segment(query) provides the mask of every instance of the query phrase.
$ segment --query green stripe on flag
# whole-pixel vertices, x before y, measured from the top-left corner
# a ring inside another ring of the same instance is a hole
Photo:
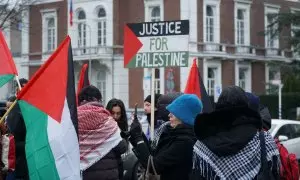
[[[47,127],[48,125],[48,115],[44,113],[35,107],[29,104],[25,101],[20,100],[18,102],[20,106],[22,114],[23,115],[26,127],[26,146],[25,144],[26,151],[26,155],[29,173],[29,180],[59,180],[59,176],[56,167],[55,162],[50,145],[48,139]]]
[[[8,74],[6,75],[0,75],[0,87],[1,87],[14,78],[15,75],[13,74]]]

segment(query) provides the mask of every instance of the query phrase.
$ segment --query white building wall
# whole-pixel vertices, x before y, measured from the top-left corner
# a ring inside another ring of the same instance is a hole
[[[97,16],[97,9],[101,6],[105,8],[106,14],[107,31],[106,34],[106,46],[113,46],[113,0],[91,0],[89,1],[73,0],[73,26],[70,26],[70,23],[68,21],[68,33],[72,40],[72,47],[77,49],[78,45],[78,33],[77,29],[78,25],[77,16],[78,10],[83,9],[86,15],[86,23],[88,24],[86,37],[87,47],[91,46],[93,47],[97,46],[97,23],[98,25]],[[99,60],[100,64],[106,67],[106,92],[105,103],[107,103],[110,99],[115,98],[121,99],[124,103],[127,108],[129,104],[129,90],[128,86],[129,80],[128,69],[124,68],[123,61],[123,55],[119,56],[114,56],[113,58],[101,59]],[[98,67],[92,65],[92,73],[91,84],[95,84],[96,78],[96,72]],[[93,62],[98,58],[92,56]],[[68,3],[68,9],[70,8]],[[91,38],[89,37],[91,32]]]
[[[68,15],[68,33],[70,36],[72,40],[72,47],[74,48],[78,47],[78,34],[77,29],[78,27],[77,14],[80,9],[84,10],[84,11],[86,15],[86,23],[89,27],[86,28],[87,32],[86,39],[87,45],[89,48],[90,44],[90,42],[93,47],[97,46],[97,10],[99,6],[105,7],[104,8],[106,12],[107,26],[106,38],[107,36],[107,46],[112,46],[113,44],[113,0],[93,0],[87,1],[77,0],[73,0],[73,24],[74,25],[70,26],[69,19],[69,12]],[[68,2],[68,4],[68,10],[70,7]],[[90,38],[90,34],[91,32],[91,36]]]
[[[113,62],[114,64],[114,68],[113,73],[114,71],[113,77],[114,81],[113,83],[114,93],[114,97],[120,99],[124,102],[125,107],[129,108],[129,76],[128,69],[126,68],[124,68],[123,56],[118,56],[120,57],[116,57]]]
[[[180,3],[180,11],[181,19],[184,20],[188,19],[190,22],[190,42],[189,49],[190,53],[193,52],[197,52],[197,46],[196,42],[198,41],[197,31],[198,33],[197,24],[197,0],[191,0],[187,1],[185,0],[181,0]],[[184,91],[186,84],[189,72],[190,67],[194,58],[196,58],[190,56],[189,61],[189,67],[181,67],[180,70],[180,88],[182,92]]]
[[[26,60],[26,56],[25,58],[17,57],[13,57],[18,73],[20,78],[27,78],[28,80],[28,67],[23,65],[22,64],[23,61]],[[12,85],[14,81],[12,81],[8,83],[0,88],[0,100],[6,100],[11,94],[12,96]],[[3,33],[7,44],[9,48],[10,50],[11,48],[11,42],[10,35],[11,31],[9,26],[6,26],[8,27],[4,29]],[[22,36],[26,34],[28,39],[28,31],[24,31],[27,33],[22,33]],[[27,42],[27,46],[25,45],[24,47],[28,49],[28,40]],[[20,41],[22,42],[22,46],[24,44],[21,38]],[[8,21],[7,23],[9,23]],[[23,52],[23,49],[22,50]]]

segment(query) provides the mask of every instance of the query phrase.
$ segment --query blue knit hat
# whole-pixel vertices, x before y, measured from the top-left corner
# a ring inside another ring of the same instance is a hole
[[[193,126],[194,126],[194,122],[197,115],[202,112],[203,106],[201,101],[196,95],[192,94],[184,94],[175,99],[171,104],[166,107],[166,109],[181,121],[185,124],[187,124]]]

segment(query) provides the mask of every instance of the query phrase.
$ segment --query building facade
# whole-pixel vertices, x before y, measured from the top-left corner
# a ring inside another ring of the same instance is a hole
[[[22,67],[28,70],[28,78],[32,75],[49,56],[49,55],[65,37],[68,33],[71,36],[75,66],[75,77],[77,82],[82,64],[86,63],[90,64],[89,72],[91,83],[100,89],[106,102],[113,97],[122,99],[127,107],[133,107],[136,102],[142,106],[144,97],[150,94],[149,90],[142,88],[150,75],[150,69],[124,69],[123,64],[123,28],[126,23],[135,23],[147,21],[158,21],[186,19],[190,20],[190,65],[193,59],[197,58],[200,72],[209,95],[214,96],[216,87],[225,87],[231,85],[237,85],[248,91],[260,94],[268,93],[269,82],[280,78],[280,68],[273,63],[287,63],[298,58],[297,54],[293,52],[284,37],[293,35],[289,30],[285,30],[278,39],[267,34],[266,36],[260,35],[274,20],[269,14],[284,12],[295,12],[300,10],[300,3],[296,1],[278,0],[164,0],[73,0],[73,22],[71,26],[69,20],[70,0],[48,0],[35,5],[31,5],[23,17],[23,23],[29,24],[28,31],[22,31]],[[180,68],[156,68],[155,79],[156,92],[161,94],[184,90],[190,67]],[[290,28],[300,28],[295,25]]]

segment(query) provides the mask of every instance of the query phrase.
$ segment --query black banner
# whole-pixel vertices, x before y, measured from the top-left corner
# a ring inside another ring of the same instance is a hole
[[[135,23],[126,24],[134,33],[137,37],[158,36],[162,36],[179,35],[188,35],[189,33],[189,20],[179,20],[177,21],[163,21],[153,22]]]

